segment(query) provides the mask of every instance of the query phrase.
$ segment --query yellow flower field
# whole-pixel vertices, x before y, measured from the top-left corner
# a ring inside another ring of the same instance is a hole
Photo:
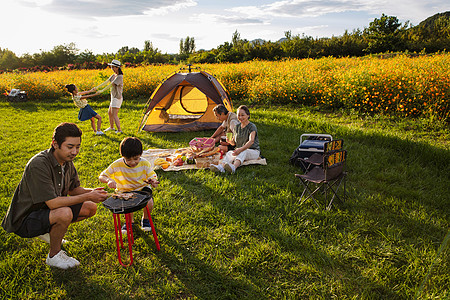
[[[283,105],[287,104],[317,106],[331,109],[336,108],[352,109],[358,112],[368,114],[382,114],[406,117],[414,116],[434,116],[447,121],[450,117],[450,54],[445,53],[436,55],[412,57],[401,55],[386,59],[373,57],[351,58],[333,58],[290,60],[272,62],[264,61],[255,61],[236,64],[215,64],[195,65],[213,74],[223,83],[235,103],[242,103],[266,105]],[[79,86],[80,90],[89,89],[96,86],[108,78],[113,72],[108,69],[103,70],[80,70],[31,73],[10,73],[0,74],[0,91],[7,91],[13,88],[20,88],[28,93],[29,101],[40,101],[60,98],[68,95],[63,88],[66,83],[73,83]],[[166,76],[178,70],[181,66],[164,65],[160,66],[146,66],[124,69],[124,99],[148,98],[156,87]]]

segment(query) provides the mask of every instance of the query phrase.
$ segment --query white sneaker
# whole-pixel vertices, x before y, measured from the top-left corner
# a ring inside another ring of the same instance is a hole
[[[98,131],[94,134],[99,135],[103,135],[105,134],[101,131]]]
[[[36,237],[47,243],[50,243],[50,237],[49,233],[45,233],[47,234],[44,234]],[[61,244],[66,244],[70,241],[68,241],[64,239],[63,238]]]
[[[60,250],[56,255],[50,258],[48,254],[46,260],[46,264],[52,267],[56,267],[62,269],[66,269],[78,266],[81,265],[79,261],[71,257],[67,256],[66,252],[62,250]]]
[[[235,166],[227,162],[224,167],[224,169],[232,174],[235,173],[236,169]]]
[[[118,134],[122,134],[124,132],[122,131],[116,130],[115,132]]]
[[[224,167],[222,165],[218,164],[219,165],[211,164],[209,169],[214,172],[219,172],[224,173],[225,171]]]
[[[105,132],[110,131],[114,131],[115,129],[110,127],[106,129]]]

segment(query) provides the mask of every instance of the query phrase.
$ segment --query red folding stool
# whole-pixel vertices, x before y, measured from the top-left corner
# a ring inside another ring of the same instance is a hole
[[[110,209],[113,213],[117,252],[120,265],[125,266],[130,266],[133,262],[133,258],[132,247],[134,243],[134,239],[132,227],[132,218],[131,213],[143,208],[146,209],[155,243],[157,250],[160,251],[160,246],[156,232],[147,203],[151,198],[151,194],[140,193],[138,192],[133,192],[134,196],[131,200],[122,200],[119,198],[115,198],[111,197],[104,201],[103,204],[106,208]],[[125,265],[122,260],[121,251],[124,247],[121,226],[120,215],[125,214],[125,222],[127,230],[127,238],[130,261],[128,265]]]

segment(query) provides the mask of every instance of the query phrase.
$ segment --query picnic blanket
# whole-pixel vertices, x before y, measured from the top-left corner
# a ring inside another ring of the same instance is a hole
[[[154,168],[154,160],[160,157],[171,156],[176,156],[177,152],[179,152],[179,149],[150,149],[143,151],[142,156],[151,163]],[[161,170],[168,171],[176,171],[194,169],[201,169],[194,164],[189,164],[185,163],[181,166],[175,166],[171,164],[168,168]],[[257,158],[259,159],[246,161],[241,165],[253,165],[251,164],[267,165],[266,158]]]

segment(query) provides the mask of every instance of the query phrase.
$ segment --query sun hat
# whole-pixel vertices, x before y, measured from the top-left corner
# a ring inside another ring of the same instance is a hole
[[[121,67],[121,65],[120,61],[114,59],[113,61],[112,59],[112,62],[108,64],[110,66]]]

